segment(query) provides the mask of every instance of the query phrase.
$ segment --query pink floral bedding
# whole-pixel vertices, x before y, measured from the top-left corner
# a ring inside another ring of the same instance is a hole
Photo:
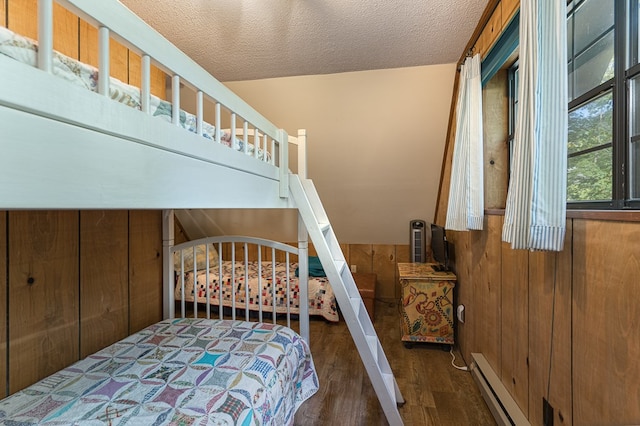
[[[298,407],[318,390],[318,380],[307,344],[290,328],[272,324],[198,319],[174,319],[160,322],[122,340],[50,376],[35,384],[0,401],[0,423],[19,425],[86,425],[275,425],[291,425]]]
[[[235,262],[235,272],[236,308],[245,309],[245,304],[248,299],[249,309],[253,311],[258,311],[261,304],[263,312],[272,312],[273,287],[272,270],[272,262],[262,262],[262,280],[258,281],[258,262],[248,262],[247,280],[250,295],[246,296],[244,262]],[[339,319],[334,293],[326,277],[309,277],[309,314],[321,316],[330,321],[338,321]],[[276,313],[287,313],[287,303],[292,314],[298,314],[300,304],[298,279],[295,275],[297,263],[289,263],[289,288],[290,300],[287,301],[287,263],[276,262]],[[232,261],[224,261],[222,271],[222,296],[223,306],[232,307],[232,290],[231,286],[232,266]],[[219,306],[220,274],[217,266],[209,270],[209,279],[210,305]],[[207,303],[206,285],[206,271],[200,271],[197,276],[196,295],[198,303]],[[193,302],[194,298],[194,286],[193,271],[184,273],[186,301]],[[182,300],[182,288],[181,281],[177,275],[175,294],[176,300]]]

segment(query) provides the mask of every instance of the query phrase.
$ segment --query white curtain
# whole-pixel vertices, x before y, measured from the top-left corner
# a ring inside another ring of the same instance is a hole
[[[445,228],[460,231],[472,229],[481,230],[483,226],[484,208],[483,149],[481,66],[480,54],[468,58],[461,67],[459,79],[459,87],[456,111],[456,128],[447,214]]]
[[[567,126],[568,118],[566,1],[522,0],[520,14],[519,110],[516,119],[513,154],[502,238],[516,249],[549,250],[562,251],[566,225]]]

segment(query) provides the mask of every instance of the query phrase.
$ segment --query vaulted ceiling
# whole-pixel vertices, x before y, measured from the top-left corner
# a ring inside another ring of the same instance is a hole
[[[489,0],[180,0],[120,0],[124,4],[221,81],[235,81],[290,76],[339,73],[344,72],[451,63],[459,59]]]

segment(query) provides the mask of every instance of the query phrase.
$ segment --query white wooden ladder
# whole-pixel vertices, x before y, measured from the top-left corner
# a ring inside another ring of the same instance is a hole
[[[392,371],[349,268],[312,181],[292,174],[289,181],[291,193],[333,290],[342,314],[348,327],[389,424],[393,426],[403,424],[397,405],[405,403]]]

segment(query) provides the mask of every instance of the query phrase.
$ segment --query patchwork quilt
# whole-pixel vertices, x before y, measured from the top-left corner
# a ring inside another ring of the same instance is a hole
[[[121,425],[125,424],[148,425],[291,425],[299,405],[318,390],[318,380],[308,346],[293,330],[279,325],[238,321],[195,319],[174,319],[160,322],[122,340],[50,376],[35,384],[0,401],[0,423],[7,425],[71,425]]]
[[[228,307],[233,306],[232,297],[234,289],[236,294],[235,307],[244,310],[247,302],[251,311],[258,311],[262,305],[262,312],[273,312],[272,303],[274,292],[274,283],[272,262],[262,262],[261,279],[259,277],[258,262],[249,262],[245,279],[245,264],[241,261],[235,262],[235,271],[234,280],[232,285],[232,261],[223,261],[221,281],[218,265],[209,269],[209,279],[207,284],[206,271],[198,271],[194,291],[194,273],[191,271],[184,273],[185,301],[194,302],[194,293],[199,303],[207,303],[207,285],[210,293],[209,303],[214,306],[219,306],[220,300],[220,282],[222,282],[222,305]],[[295,273],[298,263],[289,263],[289,285],[287,289],[287,264],[282,262],[275,262],[275,287],[276,313],[286,313],[288,308],[290,313],[299,314],[300,301],[299,296],[299,280]],[[326,277],[309,277],[309,314],[321,316],[330,321],[339,321],[337,306],[333,291]],[[176,300],[182,300],[182,283],[179,275],[177,275],[175,294]]]
[[[55,51],[53,51],[53,74],[69,82],[92,91],[98,92],[98,70],[94,67],[83,63]],[[35,67],[37,63],[37,42],[15,33],[4,27],[0,26],[0,54],[10,57],[18,61]],[[141,110],[141,102],[140,89],[125,83],[111,76],[110,80],[109,97],[114,100],[136,109]],[[172,122],[172,104],[157,97],[151,96],[150,114],[158,117],[168,122]],[[193,133],[197,132],[196,116],[184,111],[180,111],[179,125]],[[239,151],[244,151],[244,140],[232,136],[227,132],[222,132],[220,143]],[[203,137],[214,141],[216,127],[203,121]],[[247,143],[247,154],[254,156],[254,144]],[[264,160],[265,151],[259,147],[257,157]],[[266,152],[268,160],[271,154]]]

